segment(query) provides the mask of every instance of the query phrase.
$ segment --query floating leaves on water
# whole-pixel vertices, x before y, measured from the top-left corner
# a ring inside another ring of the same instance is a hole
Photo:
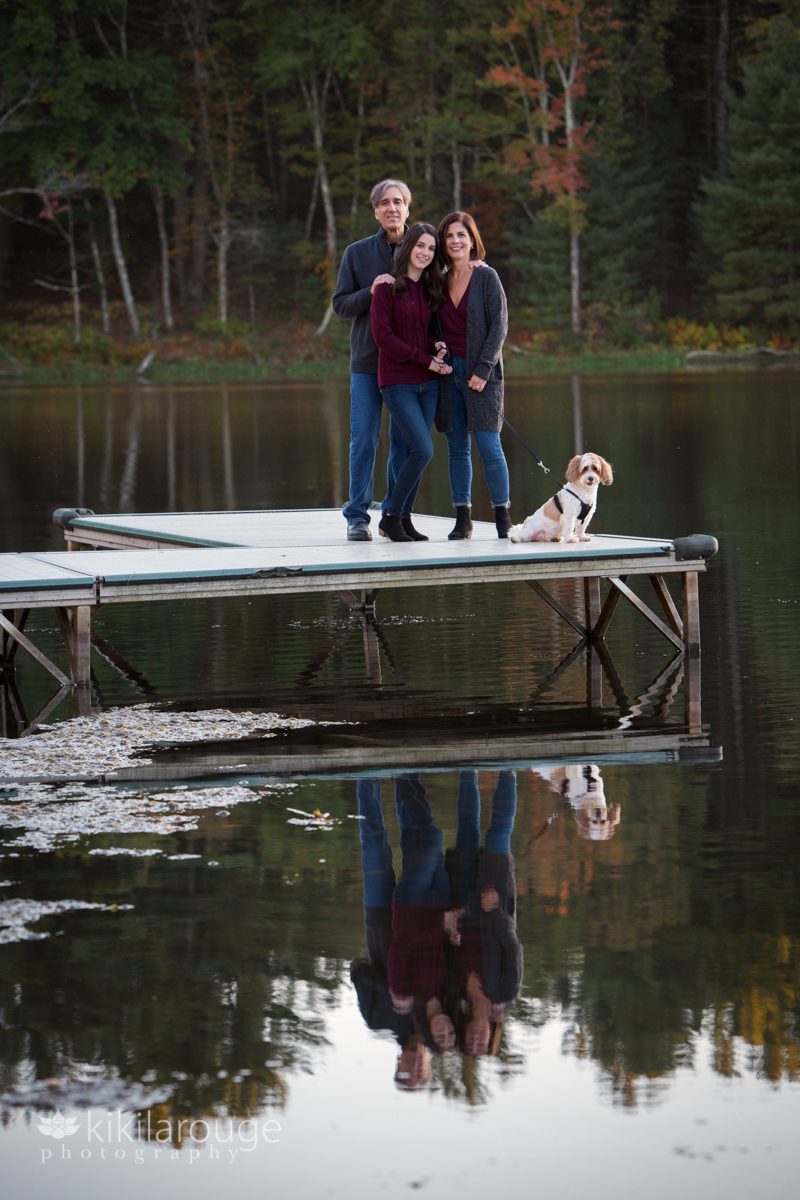
[[[0,902],[0,944],[7,944],[21,941],[42,940],[50,936],[49,933],[30,930],[29,926],[45,917],[78,910],[89,910],[109,912],[129,911],[133,905],[109,905],[101,903],[67,899],[42,901],[30,899],[13,899]]]
[[[227,812],[238,804],[256,802],[268,789],[257,790],[239,785],[199,787],[182,786],[156,792],[110,785],[72,784],[60,785],[33,783],[16,786],[12,797],[0,801],[0,825],[6,829],[23,831],[6,845],[14,848],[46,852],[93,835],[151,834],[164,835],[196,830],[203,813],[210,810],[217,814],[223,801]]]
[[[297,816],[288,819],[289,824],[298,825],[310,830],[316,829],[325,830],[331,830],[336,825],[341,823],[338,819],[333,817],[328,813],[324,813],[317,809],[310,813],[293,808],[287,808],[288,812],[297,814]]]
[[[53,726],[38,726],[34,735],[14,740],[0,740],[0,779],[41,780],[74,778],[78,776],[98,776],[130,766],[152,763],[148,753],[160,745],[225,741],[256,737],[273,738],[279,730],[303,728],[315,723],[311,720],[281,716],[275,713],[237,712],[221,709],[192,712],[164,712],[149,703],[126,708],[116,708],[95,716],[73,718]]]
[[[111,848],[97,848],[91,849],[88,853],[94,856],[115,856],[148,857],[161,855],[162,851],[154,848],[148,849],[140,849],[120,847],[113,847]]]

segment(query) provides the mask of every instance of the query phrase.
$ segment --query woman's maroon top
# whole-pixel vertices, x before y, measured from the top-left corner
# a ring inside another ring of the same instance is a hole
[[[457,307],[448,294],[439,311],[443,340],[446,342],[450,356],[466,358],[467,350],[467,306],[469,291],[469,282]]]
[[[436,376],[428,369],[433,353],[433,341],[431,333],[431,311],[424,284],[407,278],[405,295],[394,293],[390,284],[382,284],[376,287],[371,300],[370,317],[373,336],[378,349],[378,386],[383,387],[401,383],[419,384],[433,380]]]

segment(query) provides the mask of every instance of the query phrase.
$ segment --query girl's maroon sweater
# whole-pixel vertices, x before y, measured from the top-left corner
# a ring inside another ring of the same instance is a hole
[[[433,355],[433,340],[431,332],[431,311],[423,282],[407,278],[405,295],[394,293],[390,284],[381,284],[376,287],[371,303],[370,314],[372,333],[378,349],[378,386],[383,387],[404,383],[413,384],[425,383],[437,377],[427,368]]]

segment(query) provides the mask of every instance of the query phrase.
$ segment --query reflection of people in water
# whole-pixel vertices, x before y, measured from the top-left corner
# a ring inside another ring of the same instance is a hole
[[[444,1011],[443,999],[446,977],[446,913],[450,905],[450,883],[444,866],[442,833],[434,823],[424,788],[418,775],[404,775],[395,779],[395,803],[400,830],[401,874],[396,881],[381,805],[380,784],[377,780],[359,780],[357,788],[363,875],[367,956],[351,963],[351,977],[357,992],[361,1012],[370,1028],[391,1030],[402,1045],[395,1078],[398,1086],[411,1090],[428,1085],[431,1072],[430,1049],[445,1050],[455,1045],[455,1034],[450,1016]]]
[[[619,804],[608,804],[605,797],[602,773],[596,764],[561,763],[552,766],[538,765],[531,770],[548,783],[551,789],[569,801],[581,837],[590,840],[609,840],[622,819]]]
[[[409,1016],[395,1011],[390,1000],[387,973],[387,961],[392,938],[391,912],[396,880],[392,863],[392,857],[382,812],[380,782],[376,779],[359,779],[357,785],[357,795],[362,866],[366,946],[366,955],[355,958],[351,964],[351,979],[356,990],[360,1010],[369,1029],[390,1031],[403,1043],[413,1031],[413,1021]]]
[[[510,846],[517,802],[516,775],[512,770],[500,772],[493,799],[489,825],[481,848],[481,806],[477,771],[460,772],[456,847],[447,854],[455,908],[462,923],[458,948],[452,952],[452,978],[457,998],[457,1022],[460,1047],[473,1058],[498,1051],[506,1011],[518,993],[522,978],[522,950],[516,931],[516,898],[514,864]]]
[[[402,775],[395,779],[395,803],[400,830],[401,870],[396,880],[381,805],[379,781],[360,780],[357,788],[364,889],[367,954],[350,965],[362,1015],[370,1028],[391,1030],[401,1046],[394,1082],[410,1091],[430,1086],[433,1056],[458,1048],[471,1058],[497,1052],[507,1009],[519,991],[522,975],[522,950],[516,933],[514,864],[509,845],[516,811],[516,773],[500,772],[493,799],[489,825],[481,844],[481,806],[477,771],[462,771],[459,780],[456,846],[443,855],[443,837],[435,822],[419,775]]]

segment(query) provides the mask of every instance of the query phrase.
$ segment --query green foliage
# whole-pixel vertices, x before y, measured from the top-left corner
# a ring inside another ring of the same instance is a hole
[[[569,252],[569,232],[557,222],[548,219],[548,211],[545,207],[524,229],[508,237],[506,241],[511,283],[519,308],[516,316],[525,324],[535,328],[556,329],[567,327],[569,319],[569,279],[563,268]]]
[[[651,335],[654,308],[696,320],[699,307],[698,268],[712,283],[703,320],[718,327],[746,322],[786,341],[797,334],[798,161],[797,4],[784,3],[778,26],[769,0],[752,0],[732,10],[727,52],[718,20],[679,0],[610,0],[602,9],[578,1],[585,56],[574,100],[573,147],[567,147],[566,94],[558,69],[574,50],[562,6],[516,0],[388,1],[378,9],[363,0],[306,0],[289,7],[248,0],[175,0],[157,10],[145,0],[43,0],[34,5],[0,0],[0,213],[16,224],[0,223],[0,280],[6,304],[21,305],[40,294],[37,278],[59,288],[65,317],[72,302],[70,268],[87,309],[107,290],[113,304],[120,292],[118,245],[113,256],[102,192],[115,196],[135,303],[154,312],[161,306],[163,262],[168,260],[172,305],[184,329],[213,299],[224,322],[276,320],[318,325],[327,305],[338,257],[346,243],[375,230],[367,194],[377,178],[404,177],[413,189],[415,215],[436,221],[457,205],[473,212],[508,291],[513,324],[545,334],[561,347],[571,322],[569,232],[580,237],[580,297],[586,342],[638,346]],[[735,101],[725,178],[708,178],[697,210],[700,178],[719,165],[725,82]],[[546,8],[553,45],[545,58],[531,31]],[[697,257],[700,230],[706,262]]]
[[[631,304],[640,301],[657,285],[657,234],[659,214],[662,210],[662,186],[652,165],[637,152],[629,141],[594,156],[589,165],[588,222],[582,241],[582,258],[584,274],[584,297],[587,302],[609,305]]]
[[[744,92],[735,105],[730,134],[730,152],[726,175],[720,180],[706,179],[698,212],[706,245],[713,263],[711,284],[721,316],[796,335],[800,316],[800,78],[796,69],[800,50],[800,30],[781,17],[771,22],[758,56],[744,67]]]

